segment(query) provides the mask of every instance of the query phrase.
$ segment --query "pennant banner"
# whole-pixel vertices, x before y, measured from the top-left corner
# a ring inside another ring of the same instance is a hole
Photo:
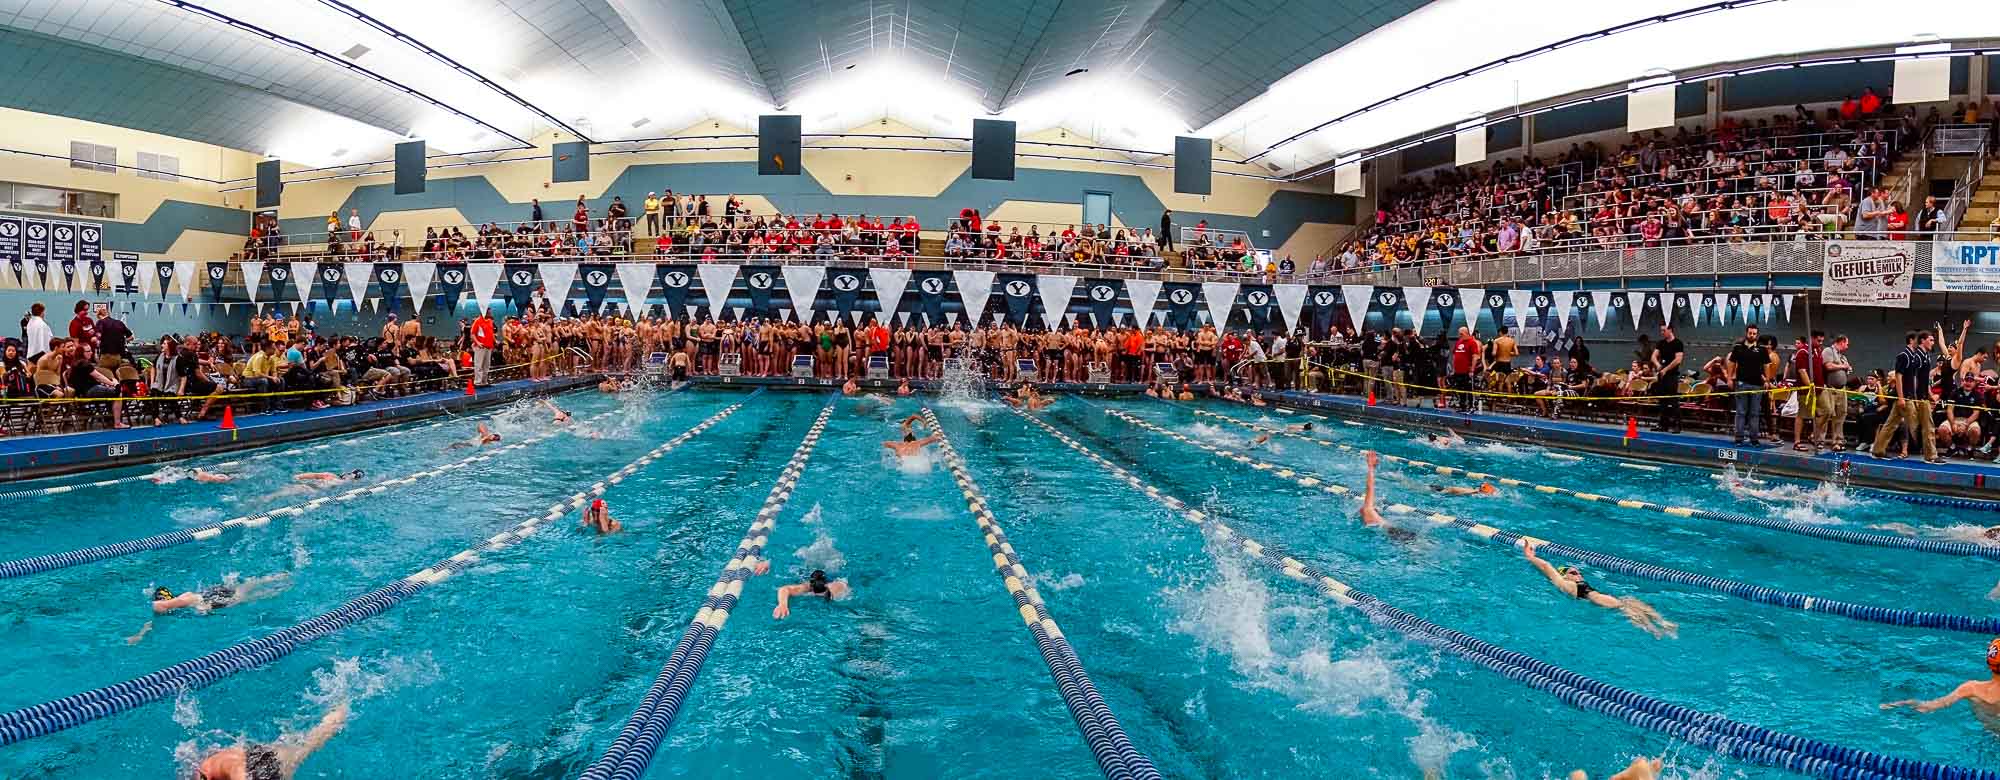
[[[1123,283],[1137,326],[1141,328],[1149,327],[1152,322],[1155,309],[1163,284],[1156,280],[1128,279]]]
[[[1431,292],[1430,307],[1439,315],[1441,332],[1445,336],[1455,336],[1454,321],[1461,304],[1461,291],[1454,288],[1434,287]],[[1467,328],[1472,329],[1472,323],[1468,322]],[[1476,318],[1476,307],[1474,313],[1472,318]]]
[[[508,300],[518,312],[526,312],[532,305],[539,283],[535,263],[507,263],[502,267]]]
[[[910,269],[882,268],[871,268],[869,272],[878,303],[878,321],[886,325],[892,321],[901,307],[901,302],[912,275]]]
[[[479,310],[483,312],[491,312],[501,277],[505,269],[499,263],[471,263],[462,267]],[[461,269],[449,267],[443,273],[448,282],[453,271]]]
[[[446,309],[447,315],[456,314],[459,305],[472,281],[464,263],[446,263],[438,266],[437,275],[441,305]]]
[[[367,299],[367,295],[373,274],[373,264],[369,262],[349,262],[343,264],[342,270],[349,289],[351,299],[357,313],[361,310],[363,301]]]
[[[1204,300],[1213,325],[1219,330],[1226,330],[1229,325],[1229,319],[1240,285],[1235,282],[1205,282],[1201,285]]]
[[[579,266],[577,270],[578,278],[583,287],[586,313],[594,316],[602,313],[613,276],[613,268],[610,264],[594,263]]]
[[[317,263],[316,278],[321,292],[321,296],[327,303],[329,310],[335,309],[335,303],[347,292],[341,289],[343,278],[341,263],[329,262]]]
[[[265,263],[261,262],[247,261],[240,264],[247,298],[250,302],[255,303],[259,301],[259,289],[262,283]]]
[[[1476,335],[1479,329],[1479,322],[1485,307],[1485,289],[1478,287],[1458,287],[1456,291],[1456,303],[1458,312],[1464,316],[1466,326]]]
[[[1305,284],[1278,284],[1273,286],[1272,291],[1280,315],[1284,321],[1284,328],[1295,331],[1306,326],[1300,319],[1309,290]]]
[[[196,261],[173,261],[172,266],[175,280],[184,303],[191,302],[194,292],[195,279],[198,268]]]
[[[984,316],[987,304],[994,289],[995,273],[990,271],[956,270],[952,272],[966,318],[973,323],[979,322]]]
[[[1196,325],[1195,305],[1199,295],[1199,288],[1191,283],[1172,283],[1165,286],[1168,311],[1167,319],[1170,327],[1182,330],[1193,329]]]
[[[1350,327],[1358,334],[1365,329],[1366,317],[1374,297],[1374,289],[1371,285],[1349,284],[1340,286],[1341,297],[1348,311]]]
[[[859,319],[858,304],[864,284],[861,272],[855,269],[841,268],[827,270],[827,284],[830,290],[835,313],[841,318],[857,323]]]
[[[655,265],[644,263],[620,263],[615,266],[621,294],[624,298],[626,307],[630,311],[642,311],[648,302],[652,285],[656,275]]]
[[[408,290],[413,309],[413,314],[421,314],[422,309],[430,294],[432,283],[436,274],[436,265],[428,262],[401,263],[402,278]],[[456,300],[454,295],[447,303],[447,316],[451,313]]]
[[[542,262],[538,264],[543,288],[544,299],[558,307],[569,301],[572,287],[578,272],[578,264],[571,262]]]
[[[218,261],[206,262],[206,280],[204,284],[208,300],[212,303],[220,302],[229,263]]]
[[[1074,291],[1079,281],[1078,277],[1056,274],[1041,274],[1036,277],[1036,284],[1042,305],[1043,320],[1046,327],[1052,330],[1060,327],[1065,320]]]
[[[1253,285],[1245,289],[1243,295],[1247,318],[1253,331],[1262,334],[1271,328],[1271,314],[1275,303],[1271,288],[1265,285]]]
[[[1528,315],[1531,310],[1535,311],[1538,317],[1546,316],[1546,304],[1537,305],[1536,292],[1529,290],[1508,290],[1507,294],[1515,316],[1515,326],[1517,330],[1525,331],[1527,327]]]
[[[1001,274],[1000,285],[1006,308],[1006,320],[1013,323],[1018,327],[1025,327],[1027,316],[1032,307],[1034,290],[1032,278],[1023,274]]]
[[[1601,331],[1607,328],[1608,319],[1614,308],[1613,300],[1622,301],[1622,296],[1615,296],[1614,291],[1591,291],[1589,298],[1591,306],[1596,314],[1597,327]]]
[[[1119,280],[1111,279],[1092,279],[1084,287],[1094,328],[1109,328],[1115,326],[1115,310],[1121,284]]]
[[[793,312],[800,323],[812,323],[815,302],[826,272],[826,268],[819,266],[783,266],[782,271]]]
[[[661,265],[656,267],[657,279],[662,291],[665,306],[668,318],[693,320],[694,307],[686,302],[692,289],[694,272],[692,266],[668,265]]]
[[[938,271],[919,272],[916,282],[918,297],[918,312],[921,316],[920,325],[928,327],[944,324],[946,294],[950,286],[950,273]],[[899,316],[901,322],[908,324],[910,312],[902,312]]]
[[[1433,301],[1433,288],[1426,286],[1409,286],[1402,288],[1403,298],[1412,318],[1413,324],[1413,332],[1421,335],[1425,328],[1428,311]]]
[[[1334,329],[1339,309],[1340,295],[1338,288],[1332,287],[1311,288],[1310,297],[1313,307],[1313,337],[1317,339],[1327,338]]]
[[[377,290],[378,298],[372,299],[379,311],[383,302],[387,303],[389,314],[399,314],[404,280],[404,271],[401,263],[379,263],[374,266],[373,275]]]

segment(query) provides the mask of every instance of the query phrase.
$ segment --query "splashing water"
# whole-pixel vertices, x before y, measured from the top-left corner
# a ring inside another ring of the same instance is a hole
[[[198,700],[192,689],[183,688],[176,695],[173,707],[172,718],[175,723],[185,729],[193,729],[201,725],[203,719]]]
[[[802,562],[807,570],[816,569],[824,570],[830,574],[839,572],[845,565],[845,555],[835,546],[835,539],[825,530],[824,526],[815,524],[815,538],[813,542],[794,551],[795,558]],[[814,513],[819,511],[815,506]]]
[[[165,466],[156,471],[149,477],[154,483],[162,485],[176,483],[190,478],[193,474],[193,470],[187,467],[177,466]]]
[[[383,655],[367,659],[356,657],[334,658],[331,665],[313,670],[313,686],[305,695],[306,700],[315,705],[320,712],[339,704],[349,704],[374,698],[388,692],[408,686],[425,684],[439,679],[439,671],[434,659],[426,652],[413,657]],[[312,717],[316,723],[318,716],[316,711]]]

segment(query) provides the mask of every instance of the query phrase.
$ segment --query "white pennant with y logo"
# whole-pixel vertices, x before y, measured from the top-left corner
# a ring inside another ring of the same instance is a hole
[[[740,268],[739,264],[703,264],[696,267],[707,299],[707,303],[711,318],[719,321],[727,305],[727,299]]]
[[[801,323],[810,323],[812,319],[812,310],[827,269],[822,266],[793,266],[789,265],[782,268],[792,309]]]
[[[1229,316],[1234,307],[1235,301],[1240,285],[1235,282],[1206,282],[1202,283],[1204,301],[1215,327],[1219,330],[1226,330]]]
[[[880,309],[879,323],[887,323],[897,312],[911,275],[910,269],[884,268],[870,268],[869,271]]]
[[[1043,317],[1045,326],[1052,330],[1061,326],[1068,309],[1078,277],[1054,274],[1042,274],[1037,276],[1037,286],[1043,307]]]

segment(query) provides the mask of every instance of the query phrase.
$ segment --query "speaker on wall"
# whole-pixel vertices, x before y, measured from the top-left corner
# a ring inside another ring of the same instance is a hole
[[[590,177],[589,152],[589,143],[579,142],[555,143],[552,148],[552,182],[588,181]]]
[[[274,159],[260,162],[256,166],[256,209],[278,208],[283,185],[280,179],[280,161]]]
[[[426,143],[420,140],[396,143],[394,158],[394,194],[411,194],[424,192],[426,188]]]
[[[1175,138],[1174,169],[1174,189],[1175,193],[1205,195],[1212,193],[1212,139],[1178,136]]]
[[[797,115],[760,115],[758,122],[758,175],[799,175],[801,171],[800,159],[801,149],[801,117]]]
[[[971,177],[975,179],[1002,180],[1015,180],[1016,122],[1006,120],[974,119]]]

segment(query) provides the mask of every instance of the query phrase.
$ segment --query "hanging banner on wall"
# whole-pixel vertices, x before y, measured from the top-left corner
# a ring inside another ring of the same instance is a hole
[[[1042,274],[1037,276],[1036,284],[1041,300],[1044,326],[1052,330],[1062,326],[1068,313],[1070,302],[1079,280],[1077,277],[1057,274]]]
[[[1933,289],[1949,292],[2000,292],[2000,242],[1939,242],[1934,245],[1931,279]],[[0,243],[0,255],[5,253],[4,243]]]
[[[1261,334],[1273,327],[1271,316],[1275,303],[1272,288],[1266,285],[1250,285],[1245,288],[1243,295],[1246,313],[1250,326],[1254,332]]]
[[[578,264],[570,262],[543,262],[538,264],[543,285],[544,298],[554,306],[559,307],[570,300],[570,293],[578,271]]]
[[[870,268],[870,280],[876,295],[879,311],[879,321],[885,325],[892,323],[901,306],[902,300],[912,274],[909,269],[884,268]]]
[[[0,216],[0,258],[13,273],[17,286],[21,284],[24,276],[24,227],[22,218]]]
[[[1348,311],[1350,326],[1358,333],[1365,328],[1366,317],[1374,297],[1374,288],[1370,285],[1350,284],[1340,286],[1342,298]]]
[[[1116,323],[1114,318],[1120,283],[1118,279],[1092,279],[1084,286],[1094,327],[1101,328],[1115,327]]]
[[[952,272],[962,304],[965,317],[972,322],[982,322],[988,302],[994,289],[995,273],[990,271],[956,270]]]
[[[613,276],[613,267],[608,264],[595,263],[578,266],[579,277],[584,289],[586,309],[589,314],[597,315],[602,312]]]
[[[457,267],[447,267],[444,273],[448,280],[453,270],[462,270],[466,277],[479,310],[483,312],[491,312],[504,267],[497,263],[475,263]]]
[[[1166,285],[1167,317],[1168,324],[1176,329],[1187,330],[1196,326],[1195,304],[1199,296],[1199,288],[1193,283],[1174,283]]]
[[[247,299],[254,304],[260,301],[260,291],[264,270],[264,263],[255,261],[240,262]]]
[[[925,271],[918,274],[916,285],[918,296],[918,308],[916,313],[920,316],[919,324],[926,327],[942,324],[944,320],[944,304],[950,281],[949,273],[936,271]],[[910,313],[904,312],[903,321],[907,323]]]
[[[1454,288],[1437,287],[1432,289],[1429,308],[1437,312],[1440,320],[1441,334],[1446,337],[1453,337],[1457,334],[1454,328],[1454,321],[1461,304],[1461,292]],[[1471,322],[1466,326],[1471,328]]]
[[[648,302],[651,290],[656,274],[656,269],[653,265],[645,263],[620,263],[615,266],[621,293],[628,311],[642,311]]]
[[[837,317],[858,324],[858,304],[863,286],[863,278],[860,272],[854,269],[841,268],[828,270],[828,284]]]
[[[400,312],[404,275],[403,266],[399,263],[380,263],[374,265],[372,271],[379,303],[387,305],[389,313],[396,314]]]
[[[1219,331],[1228,328],[1229,317],[1234,305],[1240,284],[1235,282],[1205,282],[1201,284],[1204,301],[1212,322]]]
[[[1032,307],[1034,287],[1031,277],[1021,274],[1001,274],[1000,279],[1001,290],[1006,308],[1006,319],[1019,327],[1025,327],[1028,315]]]
[[[1822,300],[1825,304],[1906,309],[1910,307],[1914,260],[1914,244],[1906,241],[1835,241],[1827,241],[1822,284]]]
[[[409,292],[409,297],[413,307],[413,315],[420,314],[424,305],[429,297],[436,270],[435,263],[402,263],[401,268],[403,281]],[[456,302],[454,297],[445,307],[445,313],[449,316],[454,308],[451,304]]]
[[[1540,304],[1542,308],[1534,308],[1537,304],[1535,299],[1537,294],[1533,291],[1527,290],[1511,290],[1507,293],[1514,313],[1516,330],[1525,331],[1527,327],[1528,314],[1532,309],[1538,316],[1546,316],[1546,304]]]
[[[1272,295],[1277,304],[1279,314],[1284,319],[1284,327],[1295,331],[1307,325],[1301,318],[1305,302],[1310,292],[1306,285],[1298,284],[1277,284],[1272,287]]]
[[[759,318],[774,317],[778,316],[771,302],[779,272],[777,267],[747,267],[742,271],[749,303],[745,311],[746,316]]]
[[[78,227],[75,223],[57,222],[51,225],[50,265],[54,271],[62,274],[66,279],[73,278],[77,254]],[[55,278],[45,270],[46,285],[53,290],[58,288]],[[59,288],[67,290],[68,286],[66,282]]]
[[[363,302],[366,298],[372,278],[373,262],[348,262],[342,264],[342,273],[345,280],[356,312],[361,310]]]
[[[216,261],[206,263],[206,279],[204,286],[208,293],[207,298],[212,303],[220,302],[223,289],[223,284],[228,268],[228,263]]]
[[[101,263],[103,259],[102,250],[102,229],[100,225],[86,223],[78,225],[77,248],[77,258],[79,263],[100,270],[94,275],[98,282],[97,286],[102,287]]]
[[[693,284],[693,270],[692,266],[676,265],[659,265],[656,270],[658,281],[661,288],[667,315],[670,319],[680,320],[689,319],[686,301]]]
[[[50,223],[45,220],[23,218],[23,261],[26,268],[35,270],[36,286],[41,286],[41,280],[46,279],[46,270],[51,249]]]
[[[1155,310],[1163,284],[1156,280],[1129,279],[1123,282],[1137,327],[1146,328],[1152,324]]]

